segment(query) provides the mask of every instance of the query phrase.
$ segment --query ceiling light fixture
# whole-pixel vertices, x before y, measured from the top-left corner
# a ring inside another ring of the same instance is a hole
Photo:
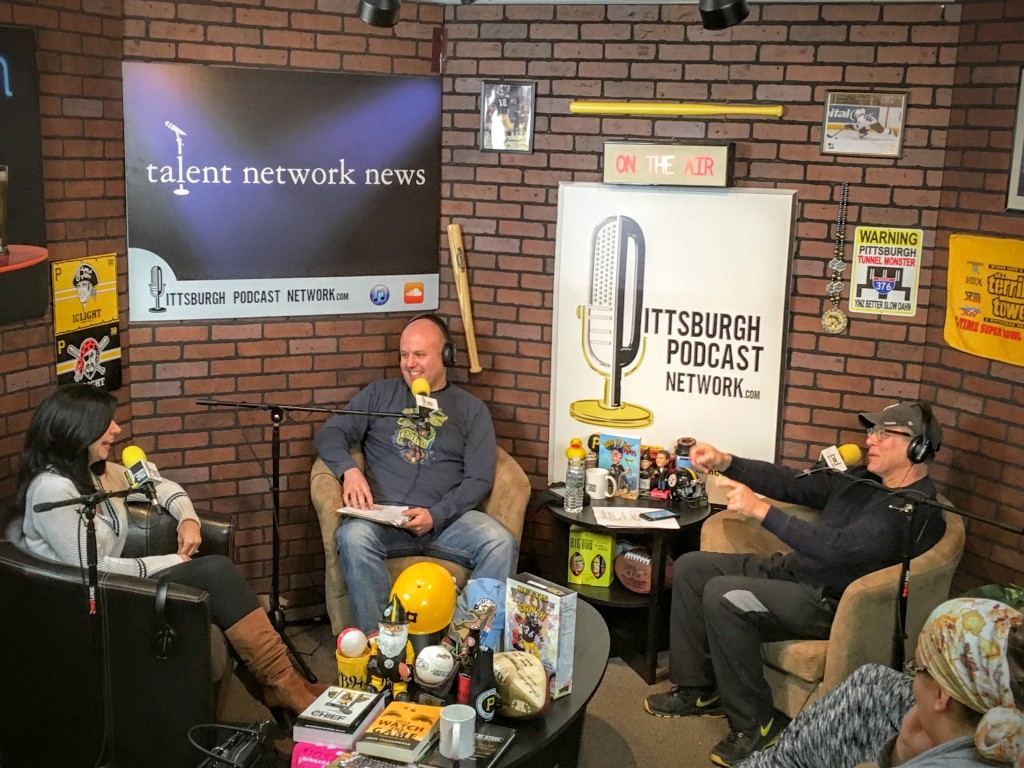
[[[699,0],[698,7],[704,29],[712,30],[721,30],[739,24],[749,16],[749,10],[746,0]]]
[[[401,4],[400,0],[360,0],[358,8],[358,17],[370,26],[386,28],[394,27],[397,23]]]

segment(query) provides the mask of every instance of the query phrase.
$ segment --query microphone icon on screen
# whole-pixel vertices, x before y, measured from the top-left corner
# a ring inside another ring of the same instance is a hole
[[[639,428],[651,425],[654,420],[652,411],[640,405],[623,402],[621,396],[622,378],[634,372],[642,363],[647,341],[640,334],[643,303],[645,244],[642,230],[635,220],[626,216],[612,216],[605,219],[595,228],[592,242],[590,303],[577,307],[577,315],[582,321],[582,346],[585,360],[592,369],[606,379],[603,400],[577,400],[570,404],[570,414],[574,419],[588,424],[629,428]]]
[[[186,132],[172,122],[167,120],[164,125],[175,134],[177,149],[178,181],[178,188],[172,191],[176,195],[183,196],[189,194],[189,190],[184,188],[183,183],[183,144],[182,137],[187,136]]]
[[[155,305],[148,310],[153,313],[161,313],[166,311],[166,307],[161,307],[160,302],[160,297],[165,293],[165,286],[163,278],[162,269],[160,266],[153,266],[151,270],[151,280],[149,286],[150,292],[155,300]]]

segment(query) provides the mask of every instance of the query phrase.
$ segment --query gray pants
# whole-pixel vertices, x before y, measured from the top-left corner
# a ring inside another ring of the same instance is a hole
[[[780,572],[778,558],[766,559],[746,554],[691,552],[682,556],[674,563],[670,628],[670,680],[677,685],[700,687],[717,686],[732,730],[747,731],[773,717],[772,692],[763,675],[760,647],[763,642],[793,639],[824,639],[828,637],[837,602],[822,596],[821,589],[786,579]]]

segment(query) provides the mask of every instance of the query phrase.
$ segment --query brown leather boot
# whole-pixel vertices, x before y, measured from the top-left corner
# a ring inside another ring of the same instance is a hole
[[[225,636],[253,675],[263,688],[262,702],[271,708],[282,707],[296,714],[302,713],[327,686],[309,683],[296,672],[288,656],[287,648],[263,609],[256,609],[225,630]]]

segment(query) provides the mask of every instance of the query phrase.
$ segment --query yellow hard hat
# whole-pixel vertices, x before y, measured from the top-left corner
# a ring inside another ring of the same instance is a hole
[[[392,588],[391,597],[397,596],[410,614],[416,614],[416,619],[409,624],[409,634],[418,635],[430,634],[447,628],[450,624],[454,614],[456,602],[456,586],[453,578],[445,568],[438,564],[424,561],[411,565],[399,574]]]

